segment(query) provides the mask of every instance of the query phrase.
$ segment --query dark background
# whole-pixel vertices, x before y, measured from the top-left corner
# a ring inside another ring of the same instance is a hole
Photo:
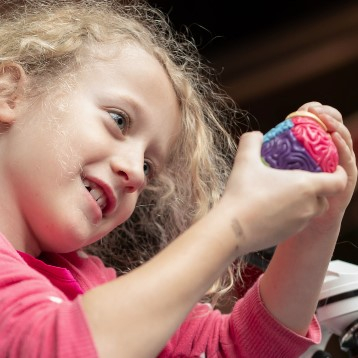
[[[302,104],[308,101],[314,100],[334,106],[341,111],[358,147],[358,2],[346,0],[334,1],[291,1],[284,3],[276,1],[265,2],[211,1],[173,1],[158,0],[149,2],[167,13],[175,28],[180,31],[189,31],[204,58],[219,74],[219,80],[241,108],[249,111],[256,120],[252,120],[252,129],[258,129],[265,132]],[[350,262],[358,265],[358,195],[355,194],[345,216],[339,240],[333,258]]]

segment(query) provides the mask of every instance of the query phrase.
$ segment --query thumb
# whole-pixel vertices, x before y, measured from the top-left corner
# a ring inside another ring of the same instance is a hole
[[[235,159],[243,159],[257,161],[257,157],[261,157],[261,151],[263,140],[263,134],[258,131],[253,131],[251,132],[247,132],[241,135],[238,149],[238,153]]]

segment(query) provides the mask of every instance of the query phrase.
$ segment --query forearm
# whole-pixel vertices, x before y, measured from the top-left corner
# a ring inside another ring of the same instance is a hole
[[[157,355],[187,315],[192,308],[236,256],[237,244],[237,239],[234,232],[226,220],[217,220],[218,213],[214,211],[193,226],[152,260],[136,270],[106,285],[97,288],[84,295],[83,300],[84,309],[98,350],[103,357],[149,357]],[[225,240],[218,240],[218,237],[225,237]]]
[[[300,334],[304,335],[306,334],[316,308],[319,295],[329,262],[330,262],[338,235],[339,230],[338,228],[329,234],[320,236],[311,236],[304,232],[299,234],[277,246],[275,253],[261,281],[260,290],[263,302],[276,319],[287,327]]]

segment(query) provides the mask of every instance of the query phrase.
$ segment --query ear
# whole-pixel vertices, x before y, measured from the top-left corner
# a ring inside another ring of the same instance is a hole
[[[18,102],[24,92],[24,88],[26,76],[24,71],[22,67],[15,63],[6,63],[0,65],[0,123],[10,124],[14,122],[15,118],[15,109]]]

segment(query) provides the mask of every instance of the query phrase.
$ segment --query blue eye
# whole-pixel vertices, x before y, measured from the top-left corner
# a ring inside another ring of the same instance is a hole
[[[144,173],[146,177],[151,176],[152,172],[151,174],[152,170],[151,165],[147,162],[145,160],[143,167]]]
[[[112,112],[108,112],[109,114],[116,124],[121,131],[124,132],[129,128],[129,121],[128,117],[124,113]]]

